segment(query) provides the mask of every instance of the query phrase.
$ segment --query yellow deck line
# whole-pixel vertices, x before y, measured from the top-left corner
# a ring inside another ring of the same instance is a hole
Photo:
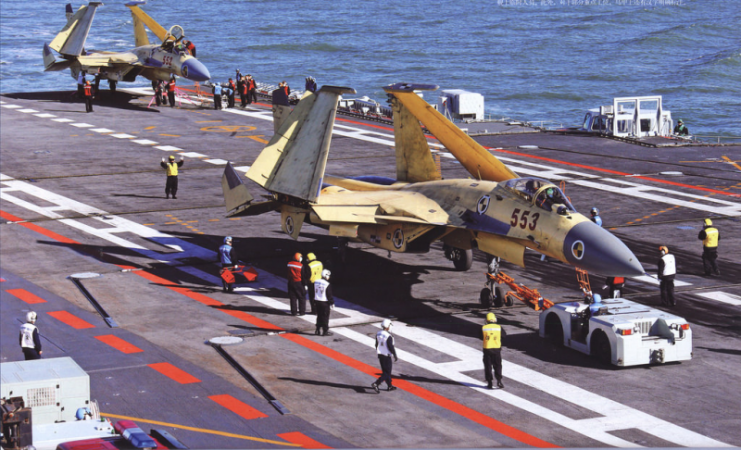
[[[733,161],[728,157],[724,155],[722,158],[734,166],[738,169],[741,170],[741,165],[740,167],[737,163]]]

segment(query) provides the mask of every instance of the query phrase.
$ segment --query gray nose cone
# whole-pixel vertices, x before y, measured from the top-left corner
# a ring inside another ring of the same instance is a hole
[[[182,76],[190,80],[199,82],[206,81],[210,79],[210,74],[207,68],[201,62],[194,58],[188,58],[186,62],[184,62],[182,68],[181,67]]]
[[[637,258],[623,242],[608,231],[589,221],[585,221],[578,224],[571,229],[565,239],[563,251],[568,261],[572,264],[590,273],[594,273],[612,277],[633,277],[643,275],[645,272]]]

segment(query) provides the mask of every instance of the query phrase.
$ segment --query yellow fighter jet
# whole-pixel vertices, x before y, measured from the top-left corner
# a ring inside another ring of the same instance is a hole
[[[324,86],[315,94],[308,92],[249,169],[246,176],[270,192],[268,201],[256,201],[231,165],[227,164],[222,180],[228,216],[254,215],[274,210],[280,211],[282,230],[296,240],[304,222],[327,229],[331,235],[367,243],[392,252],[428,252],[433,241],[440,240],[458,270],[468,270],[471,265],[473,248],[524,267],[524,253],[527,248],[590,272],[610,276],[630,277],[644,274],[641,264],[623,242],[576,211],[560,189],[548,180],[531,177],[521,178],[418,96],[414,91],[438,89],[430,85],[395,84],[384,88],[393,98],[397,180],[376,177],[342,178],[324,175],[339,95],[353,89]],[[455,156],[474,178],[442,180],[436,168],[420,122]]]
[[[89,5],[81,7],[73,14],[71,5],[67,4],[67,24],[49,44],[44,44],[43,54],[46,71],[59,71],[70,68],[72,77],[77,79],[81,71],[86,74],[99,75],[101,79],[107,79],[110,87],[114,92],[118,81],[133,82],[139,75],[151,80],[169,80],[172,75],[177,75],[192,81],[205,81],[211,78],[207,68],[193,56],[187,46],[183,28],[177,24],[166,30],[138,7],[145,1],[133,1],[126,4],[132,12],[136,48],[126,52],[113,52],[85,50],[85,44],[96,10],[103,3],[92,0]],[[162,44],[150,44],[145,25],[162,41]],[[58,52],[63,59],[57,60],[52,50]]]

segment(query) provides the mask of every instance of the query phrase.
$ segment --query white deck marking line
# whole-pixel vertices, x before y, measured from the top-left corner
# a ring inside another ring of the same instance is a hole
[[[82,128],[89,128],[94,127],[94,125],[86,123],[71,123],[70,125],[75,127]]]
[[[660,281],[656,278],[651,276],[643,275],[642,276],[632,277],[629,279],[643,282],[649,284],[656,285],[656,286],[660,285]],[[675,287],[693,286],[690,283],[675,279],[674,283]]]
[[[136,137],[136,136],[124,133],[116,133],[108,135],[119,139],[131,139]]]
[[[251,166],[241,166],[237,167],[234,167],[235,170],[239,172],[243,172],[245,173],[249,170]]]
[[[157,142],[146,139],[137,139],[131,141],[134,142],[140,145],[154,145],[159,143]]]
[[[37,113],[40,111],[28,108],[23,108],[25,109],[18,109],[19,112],[28,113]]]
[[[34,116],[41,118],[50,118],[57,117],[56,115],[47,113],[41,113],[37,114],[34,114]]]
[[[182,149],[180,148],[168,145],[160,145],[160,146],[153,147],[164,151],[182,151]]]
[[[3,108],[14,109],[21,108],[21,106],[20,105],[10,104],[3,104],[2,106]]]
[[[697,446],[727,446],[719,442],[582,389],[512,363],[506,363],[507,377],[602,414],[605,418],[577,420],[569,419],[560,414],[508,393],[498,391],[485,393],[551,421],[609,445],[637,446],[614,436],[607,431],[629,428],[637,428],[678,445]],[[120,217],[107,215],[107,219],[93,217],[111,226],[106,230],[94,229],[74,219],[65,219],[60,222],[160,261],[174,261],[181,258],[196,256],[207,259],[215,259],[215,252],[197,246]],[[460,359],[466,367],[473,367],[474,360],[480,364],[480,353],[472,348],[423,329],[397,326],[395,334],[434,347]],[[12,189],[21,191],[70,210],[82,213],[106,215],[103,211],[53,193],[24,182],[3,177],[3,182]],[[451,363],[442,366],[404,352],[403,358],[421,367],[480,390],[481,382],[451,370]],[[115,232],[130,232],[164,245],[185,250],[174,254],[165,254],[145,249],[112,235]],[[0,198],[49,217],[60,217],[56,213],[9,195],[6,190],[0,189]],[[344,328],[333,328],[365,345],[371,345],[372,339],[355,331]],[[285,310],[285,303],[260,295],[256,292],[249,297],[256,301],[263,301],[271,305],[278,301]],[[202,272],[209,281],[218,283],[219,278],[192,267],[180,267],[188,273]],[[365,319],[366,314],[355,307],[350,309],[354,319]],[[261,274],[272,284],[285,286],[286,281],[278,282],[279,278]],[[341,322],[334,320],[330,323],[335,327]],[[305,320],[313,319],[305,316]]]
[[[90,130],[97,133],[114,133],[114,130],[112,130],[105,128],[94,128]]]
[[[185,153],[181,153],[181,156],[183,156],[191,158],[203,158],[208,156],[206,155],[195,152],[187,152]]]
[[[725,303],[736,306],[741,306],[741,297],[736,295],[728,294],[723,292],[717,291],[712,292],[700,293],[696,294],[701,297]]]
[[[205,162],[216,165],[226,165],[228,161],[221,159],[216,158],[212,159],[208,159],[204,160]]]
[[[74,120],[66,118],[55,118],[57,119],[52,119],[52,121],[59,122],[59,123],[63,123],[74,122]]]

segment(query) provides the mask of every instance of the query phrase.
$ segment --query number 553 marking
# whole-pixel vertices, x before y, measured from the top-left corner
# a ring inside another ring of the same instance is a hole
[[[513,211],[511,218],[510,225],[514,227],[518,226],[523,229],[530,228],[528,229],[533,230],[537,227],[537,222],[540,216],[541,215],[537,212],[531,215],[531,211],[527,210],[520,212],[522,211],[518,208]]]

